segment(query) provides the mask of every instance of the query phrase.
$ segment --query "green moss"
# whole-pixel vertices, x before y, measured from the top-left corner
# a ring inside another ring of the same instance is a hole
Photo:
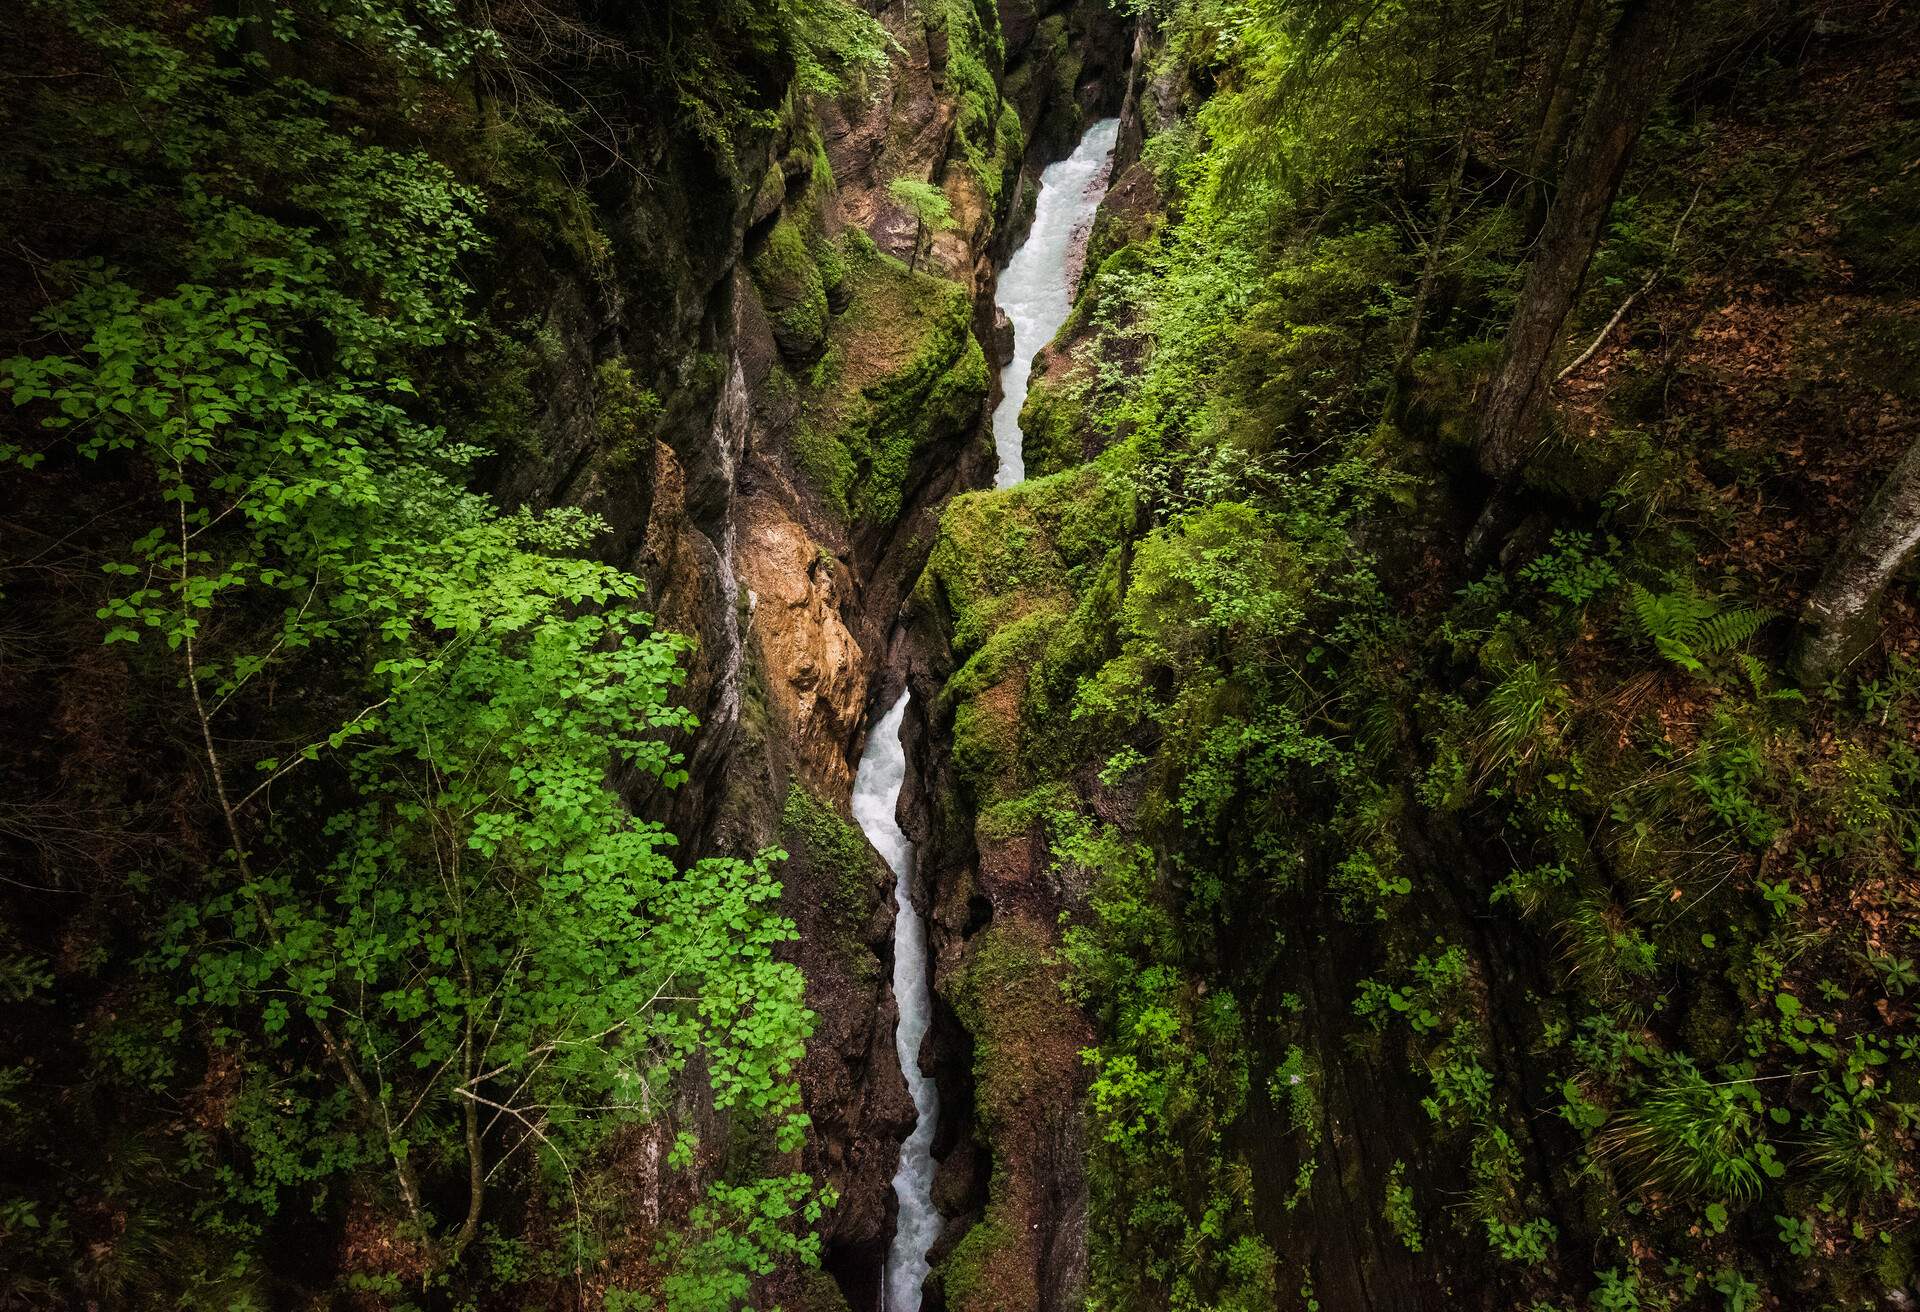
[[[825,278],[803,231],[793,219],[783,215],[749,263],[750,272],[766,306],[780,351],[791,360],[806,361],[817,359],[825,348],[829,314]]]
[[[834,434],[822,431],[804,419],[796,423],[791,439],[792,448],[801,470],[809,482],[827,503],[846,515],[849,504],[849,493],[857,477],[857,469],[852,451]]]
[[[999,627],[1050,598],[1064,606],[1070,599],[1067,571],[1042,520],[1042,508],[1067,491],[1068,477],[1026,481],[1012,489],[966,494],[949,503],[927,569],[929,585],[938,591],[951,620],[956,653],[965,656],[979,649]]]
[[[796,1275],[800,1288],[795,1299],[785,1304],[795,1312],[849,1312],[849,1306],[837,1283],[832,1276],[818,1269],[802,1269]]]
[[[978,797],[986,797],[993,792],[993,780],[1013,759],[1017,746],[1017,727],[1008,713],[997,713],[974,701],[956,706],[953,730],[952,759],[957,775]]]
[[[1056,781],[1043,784],[1017,796],[1006,798],[980,809],[977,829],[981,837],[992,840],[1012,839],[1028,831],[1035,824],[1073,815],[1077,802],[1076,796],[1066,784]]]
[[[1008,179],[1016,174],[1023,144],[1017,115],[1002,96],[998,80],[1006,56],[997,6],[965,0],[920,0],[919,11],[931,34],[937,31],[946,38],[946,62],[940,73],[942,93],[955,104],[954,150],[986,193],[989,210],[996,213]]]
[[[840,949],[863,977],[878,970],[877,960],[865,949],[864,932],[875,907],[885,895],[887,884],[882,864],[860,831],[796,780],[791,784],[781,815],[781,839],[817,878],[809,886],[814,894],[829,899]]]
[[[812,185],[825,193],[831,193],[837,184],[823,140],[816,125],[812,125],[809,136],[809,144],[812,154]]]
[[[1118,542],[1132,515],[1131,493],[1096,462],[1008,489],[966,495],[950,503],[918,589],[919,601],[948,618],[954,653],[965,660],[942,694],[955,708],[956,762],[975,799],[988,810],[1071,767],[1070,757],[1085,735],[1067,713],[1080,678],[1095,665],[1119,601]],[[1020,722],[1049,725],[1046,735],[1021,734]]]
[[[821,242],[815,247],[814,256],[821,275],[823,289],[831,306],[847,289],[848,265],[838,248],[829,242]]]
[[[549,143],[542,140],[520,116],[489,115],[473,138],[474,154],[470,164],[477,176],[513,202],[495,207],[492,213],[520,239],[539,247],[556,244],[570,254],[581,268],[597,273],[605,272],[613,247],[587,189],[574,185],[558,165]]]
[[[951,502],[919,586],[919,602],[947,616],[953,651],[965,659],[942,693],[955,710],[955,763],[975,802],[988,810],[1067,769],[1086,734],[1068,713],[1082,676],[1097,666],[1119,604],[1117,551],[1121,530],[1130,520],[1130,493],[1095,465],[989,493],[970,494]],[[1045,734],[1021,733],[1021,723],[1048,725]]]
[[[947,1307],[956,1312],[984,1312],[1002,1306],[993,1296],[992,1274],[999,1263],[1000,1254],[1013,1246],[1011,1236],[1005,1228],[991,1221],[983,1220],[969,1229],[941,1265],[940,1272]]]
[[[1002,104],[996,131],[996,147],[997,183],[988,188],[988,200],[991,211],[998,216],[1002,199],[1010,185],[1016,184],[1019,178],[1025,147],[1025,138],[1018,112],[1009,100]]]
[[[944,341],[934,344],[897,383],[878,394],[867,393],[871,405],[866,430],[871,454],[868,473],[857,509],[870,522],[890,523],[899,515],[914,456],[937,434],[959,431],[977,411],[991,384],[982,348],[966,329],[959,359],[948,366],[943,359]],[[929,386],[920,384],[931,374]]]
[[[1054,631],[1066,616],[1058,605],[1042,605],[996,630],[991,636],[948,681],[944,693],[957,702],[975,698],[1011,670],[1028,666],[1044,650]]]
[[[914,272],[860,240],[849,240],[839,256],[848,293],[848,309],[832,326],[829,347],[804,384],[810,394],[794,433],[795,459],[820,495],[844,515],[886,525],[898,517],[917,457],[932,444],[964,434],[973,424],[991,384],[984,356],[972,332],[970,308],[964,288],[939,278]]]
[[[956,1012],[974,1040],[977,1112],[988,1134],[1015,1119],[1034,1088],[1032,1051],[1054,1032],[1067,1005],[1059,990],[1044,929],[1026,920],[995,921],[972,941],[965,965],[952,991]]]
[[[1090,387],[1085,379],[1071,378],[1058,383],[1041,379],[1030,390],[1019,416],[1025,458],[1029,477],[1056,473],[1081,463],[1084,449],[1084,435],[1091,422],[1087,400]]]
[[[654,428],[662,409],[659,397],[650,389],[638,385],[626,360],[617,358],[601,362],[595,374],[595,436],[615,467],[636,464],[649,456]]]
[[[1008,1177],[999,1146],[1010,1129],[1025,1122],[1036,1097],[1045,1099],[1048,1082],[1060,1075],[1058,1064],[1073,1061],[1073,1049],[1059,1050],[1059,1036],[1071,1032],[1070,1009],[1061,992],[1046,928],[1027,919],[997,920],[973,940],[951,994],[958,1015],[974,1040],[976,1121],[987,1143],[995,1149],[994,1173],[985,1217],[966,1234],[940,1269],[949,1308],[957,1312],[981,1312],[1032,1306],[1030,1262],[1022,1251],[1022,1227],[1004,1190]],[[1006,1261],[1007,1254],[1020,1254],[1020,1261]]]

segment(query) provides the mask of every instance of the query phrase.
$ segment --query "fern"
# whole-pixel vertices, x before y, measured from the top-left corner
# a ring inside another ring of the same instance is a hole
[[[1665,657],[1694,675],[1706,674],[1703,658],[1728,652],[1749,639],[1777,613],[1763,608],[1745,607],[1725,608],[1722,598],[1687,590],[1655,593],[1636,583],[1629,592],[1632,627]]]
[[[1739,607],[1713,616],[1703,625],[1701,641],[1695,645],[1707,654],[1721,654],[1745,643],[1767,622],[1776,616],[1776,612],[1762,608]]]

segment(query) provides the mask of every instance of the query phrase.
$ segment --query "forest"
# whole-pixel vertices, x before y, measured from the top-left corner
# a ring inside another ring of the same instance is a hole
[[[0,500],[0,1308],[712,1312],[1914,1312],[1920,1289],[1920,11],[1892,0],[14,0],[0,16]]]

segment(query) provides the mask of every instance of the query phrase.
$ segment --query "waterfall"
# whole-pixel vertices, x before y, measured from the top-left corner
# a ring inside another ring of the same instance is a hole
[[[911,694],[906,690],[872,729],[856,775],[852,800],[853,817],[895,874],[896,918],[893,985],[899,1011],[895,1045],[917,1116],[915,1127],[904,1142],[893,1183],[898,1200],[898,1221],[885,1269],[884,1312],[919,1312],[922,1286],[930,1267],[926,1256],[941,1228],[941,1218],[931,1199],[933,1172],[931,1145],[937,1122],[936,1083],[920,1069],[919,1050],[931,1017],[931,1000],[925,926],[910,897],[915,848],[897,824],[896,811],[907,765],[899,728]]]
[[[1119,120],[1111,117],[1091,125],[1072,154],[1042,171],[1032,230],[998,278],[995,302],[1008,316],[1014,328],[1014,356],[1001,373],[1003,397],[993,416],[993,433],[998,462],[994,486],[1004,488],[1024,480],[1025,468],[1019,414],[1026,399],[1034,356],[1054,337],[1069,315],[1074,287],[1070,278],[1076,244],[1084,242],[1088,226],[1106,190],[1111,153],[1117,140]]]

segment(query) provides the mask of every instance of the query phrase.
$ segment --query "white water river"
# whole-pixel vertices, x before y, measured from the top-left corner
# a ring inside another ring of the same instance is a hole
[[[930,1251],[943,1222],[931,1199],[934,1165],[930,1154],[938,1113],[936,1082],[921,1070],[918,1055],[932,1016],[925,924],[910,899],[915,847],[898,826],[896,812],[907,765],[899,730],[911,694],[906,690],[871,729],[856,775],[851,803],[853,817],[896,876],[896,906],[893,985],[899,1011],[895,1046],[918,1119],[904,1143],[893,1182],[898,1201],[898,1222],[885,1267],[883,1312],[919,1312]],[[996,486],[1007,487],[1025,478],[1018,414],[1027,394],[1033,356],[1054,336],[1068,315],[1071,299],[1069,264],[1104,193],[1119,120],[1109,118],[1093,125],[1070,157],[1043,170],[1031,233],[1000,276],[995,302],[1009,314],[1015,333],[1014,358],[1002,373],[1004,398],[994,415],[994,438],[999,459]]]
[[[1034,356],[1054,337],[1069,315],[1073,288],[1068,278],[1075,251],[1085,239],[1087,230],[1107,187],[1111,155],[1116,142],[1119,120],[1111,117],[1091,125],[1071,156],[1046,167],[1041,176],[1031,232],[998,278],[995,301],[1011,320],[1014,331],[1014,356],[1001,373],[1003,398],[993,415],[993,432],[998,464],[994,486],[1005,488],[1025,479],[1025,466],[1019,414],[1027,395]]]
[[[895,1045],[917,1116],[915,1127],[904,1142],[893,1183],[898,1200],[898,1222],[885,1268],[884,1312],[919,1312],[922,1285],[929,1271],[927,1254],[943,1223],[930,1197],[934,1169],[930,1150],[937,1123],[936,1082],[921,1071],[918,1054],[932,1015],[925,926],[911,899],[910,884],[914,863],[914,846],[897,824],[896,811],[907,765],[899,728],[911,694],[905,691],[872,729],[857,771],[851,805],[854,818],[895,875],[896,912],[893,985],[899,1011]]]

